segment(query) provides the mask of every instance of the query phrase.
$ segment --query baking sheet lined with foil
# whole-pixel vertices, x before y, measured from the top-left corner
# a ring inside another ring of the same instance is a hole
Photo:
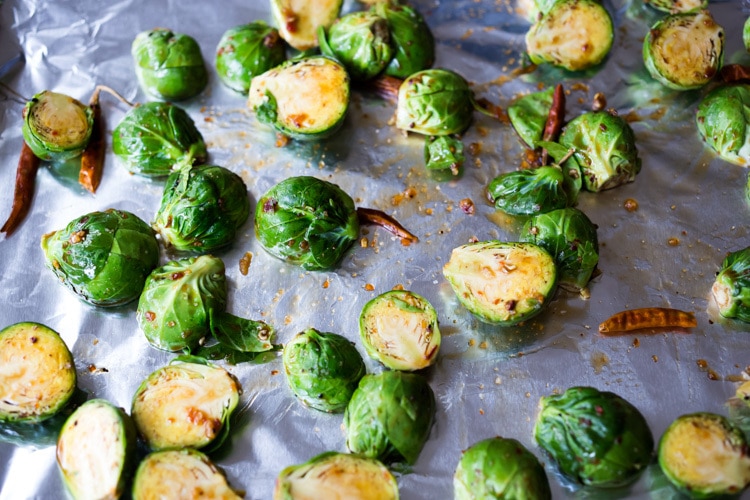
[[[382,229],[368,227],[337,269],[311,273],[272,258],[258,245],[249,219],[232,246],[216,254],[226,263],[229,286],[229,313],[272,323],[282,344],[307,327],[339,333],[354,341],[365,357],[358,335],[358,317],[366,301],[399,285],[423,296],[437,309],[443,340],[437,364],[424,372],[437,398],[437,420],[417,463],[398,479],[402,499],[452,498],[452,475],[463,448],[494,435],[516,438],[546,463],[554,498],[599,497],[669,498],[674,493],[653,463],[631,487],[602,493],[575,491],[559,477],[531,438],[539,397],[577,385],[589,385],[621,395],[641,410],[657,439],[674,417],[699,410],[727,414],[726,403],[748,374],[749,327],[719,318],[709,293],[714,276],[725,254],[749,246],[745,192],[747,170],[718,160],[700,141],[693,119],[701,91],[677,92],[665,89],[648,76],[641,59],[642,38],[660,15],[637,0],[606,3],[616,23],[615,46],[598,71],[573,74],[545,66],[523,74],[524,35],[530,24],[511,2],[468,0],[411,2],[425,17],[437,40],[437,66],[455,70],[469,80],[477,96],[505,108],[515,97],[562,81],[568,93],[568,119],[590,108],[595,93],[605,93],[608,106],[630,119],[643,167],[633,183],[600,193],[581,193],[578,206],[599,226],[600,274],[591,282],[589,299],[559,290],[546,311],[519,327],[503,328],[480,323],[460,306],[441,271],[453,248],[475,239],[516,240],[523,220],[499,214],[485,201],[484,188],[498,174],[516,169],[524,157],[520,140],[508,124],[479,114],[463,139],[468,154],[463,177],[445,184],[429,179],[424,168],[422,136],[406,136],[393,126],[394,105],[355,89],[344,127],[328,141],[279,145],[273,131],[259,123],[242,96],[222,86],[213,68],[216,45],[227,28],[258,19],[272,22],[268,2],[155,2],[123,0],[104,4],[90,1],[8,1],[0,5],[0,64],[23,52],[25,59],[2,78],[0,124],[0,218],[9,214],[20,144],[24,100],[45,88],[87,101],[97,84],[108,85],[135,103],[148,100],[136,80],[129,48],[137,32],[163,26],[196,38],[209,68],[209,86],[198,97],[177,104],[188,111],[206,140],[210,163],[225,166],[244,178],[253,206],[267,189],[290,175],[312,175],[339,184],[359,205],[389,212],[421,240],[407,247]],[[58,331],[74,353],[81,390],[127,409],[141,380],[175,356],[150,347],[135,321],[135,304],[111,310],[87,306],[58,282],[44,264],[39,238],[85,213],[110,208],[128,210],[150,223],[158,207],[164,183],[130,175],[111,151],[111,133],[128,108],[105,95],[101,96],[108,142],[103,182],[94,196],[78,186],[76,165],[44,165],[39,172],[31,213],[15,235],[0,241],[0,328],[21,321],[38,321]],[[287,388],[280,358],[265,364],[224,365],[242,384],[241,412],[222,455],[212,457],[247,499],[269,499],[279,471],[328,450],[346,451],[341,416],[321,413],[302,406]],[[56,467],[54,447],[35,449],[0,443],[0,499],[62,498],[63,484]],[[699,325],[691,330],[602,337],[597,324],[624,308],[671,307],[695,312]],[[750,63],[741,41],[741,26],[748,13],[740,2],[716,2],[708,7],[726,32],[726,62]],[[346,1],[343,13],[362,8],[358,2]],[[383,369],[365,356],[369,373]],[[462,202],[473,202],[473,214],[462,209]]]

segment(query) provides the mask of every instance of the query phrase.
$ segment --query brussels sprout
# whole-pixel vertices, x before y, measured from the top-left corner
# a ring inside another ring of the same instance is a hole
[[[202,136],[193,121],[184,109],[166,102],[150,102],[135,107],[127,113],[113,131],[113,151],[131,173],[152,177],[166,176],[174,169],[182,164],[204,163],[207,158],[207,150]]]
[[[159,235],[167,248],[173,248],[179,251],[207,253],[231,243],[234,239],[237,231],[248,219],[250,211],[250,202],[245,184],[240,176],[229,170],[219,166],[202,165],[193,167],[185,167],[172,173],[167,179],[161,203],[152,226]]]
[[[555,394],[540,398],[540,409],[534,428],[534,439],[552,458],[562,473],[580,484],[604,488],[620,487],[633,481],[647,467],[653,456],[654,441],[646,420],[636,407],[615,393],[600,391],[591,387],[573,387],[560,394]]]
[[[522,230],[520,240],[537,244],[547,250],[554,258],[557,265],[560,287],[574,291],[579,291],[586,287],[597,265],[599,258],[597,227],[583,212],[575,208],[569,207],[537,215],[527,221]]]
[[[699,412],[680,416],[672,422],[661,437],[658,447],[658,461],[662,470],[671,483],[692,498],[711,498],[723,495],[738,495],[750,485],[750,458],[748,441],[742,431],[729,420],[721,415],[704,412]]]
[[[341,62],[347,70],[353,80],[358,81],[366,81],[372,79],[384,70],[395,54],[390,42],[390,34],[387,21],[383,18],[370,11],[358,11],[347,14],[339,19],[326,31],[322,26],[319,30],[320,49],[322,53]]]
[[[23,120],[22,131],[25,142],[36,156],[43,160],[58,161],[63,162],[82,154],[90,139],[93,129],[93,113],[92,109],[73,98],[63,94],[45,90],[35,95],[26,104],[23,111]]]
[[[673,14],[662,18],[653,25],[644,40],[642,54],[645,65],[651,76],[665,86],[677,90],[686,90],[700,88],[708,83],[722,67],[724,55],[724,32],[722,27],[716,23],[708,10],[701,10],[697,12]]]
[[[15,422],[29,424],[49,419],[62,410],[70,400],[76,389],[77,376],[72,355],[67,346],[57,332],[42,324],[30,322],[19,322],[6,327],[0,331],[0,412],[0,422]]]
[[[248,104],[256,113],[259,121],[268,124],[283,134],[297,140],[316,140],[328,137],[335,133],[342,125],[348,109],[350,92],[348,75],[344,67],[338,62],[325,56],[312,56],[306,58],[291,60],[254,78],[251,83]]]
[[[124,410],[103,399],[92,399],[78,407],[65,423],[60,432],[56,448],[57,463],[65,484],[74,499],[116,499],[123,495],[135,456],[136,432],[133,422]]]
[[[708,0],[644,0],[645,4],[650,6],[655,9],[669,14],[680,13],[689,13],[708,8]]]
[[[505,242],[492,240],[461,245],[453,250],[450,259],[443,268],[443,274],[450,284],[460,303],[481,320],[488,323],[509,326],[517,324],[530,318],[541,312],[556,289],[557,271],[553,257],[543,248],[532,243],[516,242]]]
[[[579,71],[594,67],[603,61],[610,51],[614,38],[614,27],[612,19],[606,8],[598,0],[559,0],[554,2],[546,12],[541,14],[526,34],[526,47],[530,60],[536,64],[549,63],[571,71]]]
[[[380,17],[386,19],[394,49],[394,55],[385,71],[386,75],[404,79],[417,72],[430,68],[435,61],[435,42],[433,34],[422,16],[415,8],[395,2],[384,1],[373,6],[371,10]]]
[[[130,212],[109,209],[103,212],[93,212],[73,220],[63,229],[45,234],[41,240],[46,265],[64,285],[85,301],[93,305],[105,307],[121,305],[135,300],[140,294],[149,273],[159,264],[159,247],[153,231],[144,221]]]
[[[335,452],[325,452],[302,464],[289,466],[282,470],[276,481],[273,500],[306,500],[315,498],[373,500],[399,500],[398,486],[395,477],[382,463],[375,459],[354,455]]]
[[[152,450],[186,447],[199,449],[209,446],[215,450],[228,436],[230,418],[238,405],[240,388],[235,378],[222,368],[196,358],[176,358],[172,363],[153,372],[141,383],[133,398],[131,412],[137,430]]]
[[[625,120],[617,115],[606,111],[584,113],[570,121],[565,127],[559,139],[561,146],[575,149],[574,158],[580,167],[584,185],[587,190],[597,192],[615,187],[633,181],[641,168],[641,163],[636,146],[633,130]]]
[[[344,420],[347,447],[353,453],[380,460],[389,463],[403,461],[408,464],[414,464],[429,436],[436,410],[436,406],[434,394],[425,378],[418,374],[399,371],[386,371],[378,374],[368,374],[362,378],[345,411]]]
[[[473,94],[464,78],[451,70],[441,69],[428,69],[413,74],[404,81],[399,88],[396,115],[396,128],[431,136],[441,136],[461,133],[470,125],[473,113]]]
[[[263,73],[284,62],[286,58],[286,49],[277,29],[268,25],[263,21],[259,20],[231,28],[224,33],[217,47],[215,66],[218,75],[223,84],[236,91],[247,95],[252,78]]]
[[[280,36],[291,46],[300,51],[307,51],[318,46],[317,32],[319,27],[329,28],[338,17],[344,0],[307,0],[302,2],[295,0],[271,0],[271,13],[275,22],[279,29]]]
[[[750,51],[750,17],[748,17],[748,18],[743,25],[743,43],[745,48],[749,53]]]
[[[553,100],[554,87],[551,87],[546,90],[525,95],[517,99],[508,107],[507,114],[512,126],[528,148],[533,149],[537,148],[537,143],[542,140],[545,126]]]
[[[696,119],[697,128],[703,139],[723,160],[742,166],[750,166],[750,85],[742,84],[716,87],[702,99],[697,108]]]
[[[192,449],[186,449],[156,451],[148,454],[138,466],[133,482],[132,495],[133,500],[149,500],[159,498],[192,498],[199,497],[221,500],[238,500],[245,497],[239,494],[231,488],[224,473],[204,454]]]
[[[431,178],[442,181],[454,179],[461,175],[462,169],[465,159],[463,152],[464,148],[462,141],[458,138],[453,136],[435,136],[426,138],[425,142],[424,155],[426,169]]]
[[[255,214],[255,233],[258,240],[267,252],[276,257],[309,270],[318,270],[330,268],[337,264],[359,235],[359,224],[354,203],[350,196],[335,184],[312,177],[301,176],[289,178],[278,183],[270,189],[259,199]]]
[[[717,304],[721,316],[728,318],[737,319],[744,322],[750,322],[750,246],[743,249],[733,252],[726,256],[722,263],[719,271],[712,286],[712,294]]]
[[[454,474],[454,500],[494,500],[507,499],[530,500],[542,500],[551,498],[550,485],[543,466],[533,454],[515,439],[498,437],[494,437],[477,442],[463,452]]]
[[[492,180],[487,189],[487,196],[497,209],[512,215],[533,215],[563,208],[568,205],[568,195],[565,190],[564,175],[562,169],[556,166],[542,166],[503,173]]]
[[[223,312],[226,305],[227,290],[224,264],[221,259],[208,255],[204,255],[170,262],[154,270],[147,278],[138,303],[136,315],[140,327],[151,345],[160,349],[170,351],[193,350],[206,338],[210,336],[211,316]]]
[[[135,71],[140,85],[145,92],[154,97],[166,100],[184,100],[198,95],[208,84],[208,74],[199,45],[195,39],[185,34],[175,33],[168,29],[157,28],[152,30],[141,32],[135,38],[132,44],[131,51],[135,64]]]
[[[321,332],[310,328],[295,336],[291,341],[284,346],[283,355],[283,363],[288,383],[293,392],[305,405],[318,410],[329,412],[343,412],[347,405],[360,380],[367,373],[363,359],[352,343],[343,336],[328,332]]]
[[[411,371],[423,369],[435,363],[441,342],[441,338],[436,310],[425,298],[413,292],[405,290],[391,290],[372,299],[364,307],[360,315],[359,324],[360,337],[368,355],[391,369]]]

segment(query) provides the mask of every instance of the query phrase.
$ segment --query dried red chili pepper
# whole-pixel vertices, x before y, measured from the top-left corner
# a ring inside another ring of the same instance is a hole
[[[40,164],[40,160],[32,151],[24,140],[18,164],[16,174],[14,193],[12,206],[10,215],[0,231],[5,233],[8,238],[17,228],[24,219],[30,208],[34,192],[35,182],[37,171]]]
[[[374,209],[357,207],[357,213],[360,224],[366,225],[371,224],[380,226],[401,239],[402,243],[409,244],[419,242],[418,238],[403,227],[400,223],[390,216],[381,211]]]

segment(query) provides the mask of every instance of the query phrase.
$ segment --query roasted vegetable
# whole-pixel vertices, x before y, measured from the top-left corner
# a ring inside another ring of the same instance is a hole
[[[750,247],[729,253],[725,258],[722,263],[712,286],[712,293],[722,317],[737,319],[744,322],[750,322]]]
[[[230,364],[235,364],[252,361],[260,362],[274,360],[276,355],[262,356],[260,354],[281,350],[281,346],[273,344],[275,329],[270,325],[264,322],[239,317],[227,312],[211,314],[210,325],[211,334],[218,343],[212,344],[203,344],[193,351],[195,356],[211,360],[225,360]]]
[[[537,143],[542,140],[545,126],[553,100],[554,86],[542,91],[534,92],[515,99],[508,108],[507,113],[512,126],[516,132],[528,148],[533,149],[537,148]]]
[[[347,448],[353,453],[380,460],[389,463],[396,462],[415,463],[430,433],[436,410],[434,394],[425,378],[417,374],[399,371],[387,371],[377,374],[368,374],[362,378],[347,407],[344,416]]]
[[[425,166],[430,177],[435,180],[442,181],[454,179],[461,175],[465,158],[463,152],[464,148],[463,143],[458,137],[447,135],[449,136],[436,136],[426,138],[424,152]]]
[[[460,303],[481,320],[488,323],[509,326],[517,324],[530,318],[541,312],[551,298],[557,283],[557,271],[554,259],[545,249],[532,243],[514,242],[505,242],[491,240],[462,245],[453,250],[450,259],[443,268],[443,274],[450,284]]]
[[[696,122],[699,133],[705,142],[724,160],[742,166],[750,166],[750,84],[738,84],[717,87],[708,93],[699,103],[696,114]]]
[[[133,108],[123,118],[113,131],[113,151],[131,173],[152,177],[168,176],[177,166],[204,163],[207,158],[207,150],[202,136],[192,119],[184,109],[166,102],[149,102]]]
[[[132,43],[131,52],[135,65],[135,72],[141,87],[150,96],[165,100],[184,100],[198,95],[208,84],[208,74],[200,48],[195,39],[188,35],[161,28],[140,32]]]
[[[263,21],[258,20],[231,28],[224,32],[217,47],[215,65],[217,73],[223,84],[236,91],[245,94],[249,91],[251,79],[286,61],[286,49],[277,29],[267,24]]]
[[[565,181],[562,169],[556,166],[544,166],[540,167],[517,170],[500,174],[491,181],[487,189],[487,196],[490,202],[494,204],[495,208],[511,215],[534,215],[564,208],[568,205],[568,194],[565,189]]]
[[[712,80],[722,66],[724,57],[724,32],[722,27],[716,23],[708,10],[701,10],[696,12],[671,14],[661,19],[654,24],[644,39],[642,53],[645,65],[651,76],[665,86],[677,90],[688,90],[702,87]]]
[[[385,70],[385,74],[394,77],[404,79],[415,73],[429,68],[433,65],[435,58],[435,42],[433,34],[421,14],[414,8],[408,5],[390,1],[382,1],[373,6],[371,10],[380,17],[386,19],[395,54]]]
[[[373,500],[399,500],[398,484],[392,473],[378,460],[355,455],[335,452],[325,452],[301,464],[289,466],[282,470],[276,480],[273,500],[305,500],[315,498]]]
[[[207,253],[232,243],[238,230],[248,219],[250,211],[250,201],[245,184],[241,177],[224,167],[209,165],[201,165],[192,167],[186,166],[172,173],[167,179],[159,208],[152,226],[161,237],[166,247],[185,252]]]
[[[45,234],[41,241],[46,265],[64,285],[90,304],[104,307],[121,305],[135,300],[141,293],[147,276],[159,263],[159,247],[153,231],[143,220],[129,212],[113,209],[101,212],[93,212],[74,219],[63,229]]]
[[[391,369],[411,371],[422,369],[435,364],[441,342],[441,338],[436,310],[425,298],[413,292],[405,290],[392,290],[377,296],[366,303],[359,318],[360,337],[368,355]]]
[[[57,463],[67,489],[74,499],[118,499],[124,494],[135,457],[136,435],[134,424],[124,410],[103,399],[93,399],[79,406],[62,427],[57,441],[56,452]]]
[[[455,500],[494,500],[505,499],[536,500],[551,499],[550,485],[543,466],[533,454],[515,439],[498,437],[494,437],[477,442],[463,452],[454,474],[453,483]]]
[[[240,388],[235,378],[222,368],[193,357],[178,358],[168,365],[153,372],[141,383],[133,398],[131,412],[137,430],[152,450],[188,447],[197,449],[209,447],[216,449],[228,436],[230,418],[238,405]]]
[[[750,51],[750,17],[748,17],[743,25],[743,31],[742,35],[743,39],[743,44],[745,48],[749,53]]]
[[[298,334],[283,347],[283,364],[288,384],[294,393],[305,405],[318,410],[329,412],[343,412],[347,405],[360,380],[367,373],[363,359],[351,341],[340,335],[329,332],[319,332],[311,327]]]
[[[292,47],[300,51],[307,51],[318,46],[317,32],[319,27],[328,28],[338,18],[344,0],[310,0],[302,2],[295,0],[271,0],[271,14],[279,30],[280,36]]]
[[[31,100],[27,102],[23,111],[23,120],[22,131],[25,142],[37,157],[43,160],[56,161],[62,162],[81,155],[89,142],[93,129],[93,111],[87,106],[73,98],[63,94],[45,90],[33,96]]]
[[[708,0],[644,0],[644,3],[655,9],[669,14],[680,13],[688,13],[708,8]]]
[[[577,483],[590,486],[605,488],[619,487],[631,483],[648,465],[653,457],[654,440],[646,420],[636,407],[621,397],[611,392],[600,391],[592,387],[571,387],[561,394],[555,394],[541,398],[534,433],[535,440],[549,455],[562,473]]]

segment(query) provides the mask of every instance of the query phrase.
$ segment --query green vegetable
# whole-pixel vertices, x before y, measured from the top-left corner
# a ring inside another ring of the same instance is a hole
[[[551,499],[550,485],[543,466],[533,454],[515,439],[498,437],[494,437],[477,442],[463,452],[454,474],[454,500],[498,500],[503,499],[536,500]]]
[[[93,113],[92,109],[73,98],[63,94],[46,90],[36,94],[26,104],[23,111],[23,120],[22,131],[25,142],[36,156],[43,160],[63,162],[81,155],[88,144],[93,130]]]
[[[294,0],[271,0],[271,14],[279,30],[281,37],[292,47],[300,51],[307,51],[318,46],[317,32],[319,27],[329,28],[338,17],[344,0],[308,0],[301,2]]]
[[[208,73],[198,44],[195,39],[186,34],[176,33],[168,29],[157,28],[137,34],[132,44],[131,51],[135,64],[135,72],[141,87],[148,95],[165,100],[184,100],[198,95],[208,84]]]
[[[539,412],[534,429],[535,440],[549,455],[563,474],[580,484],[604,488],[615,488],[631,483],[649,464],[653,456],[654,441],[646,420],[637,408],[621,397],[613,393],[600,391],[591,387],[573,387],[560,394],[555,394],[541,398]]]
[[[487,198],[494,204],[495,208],[511,215],[533,215],[563,208],[568,205],[568,195],[565,189],[565,181],[562,169],[556,166],[544,166],[503,173],[493,179],[487,187]]]
[[[223,312],[226,305],[227,291],[224,262],[220,259],[209,255],[204,255],[170,262],[154,270],[148,277],[139,300],[136,315],[140,327],[151,345],[160,349],[170,351],[193,350],[204,340],[210,337],[211,331],[210,326],[211,316]]]
[[[337,264],[359,235],[359,224],[354,203],[350,196],[335,184],[309,176],[301,176],[286,179],[272,187],[259,199],[255,213],[255,233],[258,240],[267,252],[276,257],[309,270],[317,270],[331,268]]]
[[[215,65],[217,73],[223,84],[236,91],[244,94],[248,93],[252,78],[263,73],[280,64],[286,60],[286,49],[277,29],[268,25],[263,21],[258,20],[231,28],[224,32],[217,47]]]
[[[264,322],[238,317],[226,312],[215,313],[211,315],[210,324],[210,330],[217,343],[212,345],[201,345],[193,351],[195,356],[213,360],[223,359],[232,364],[237,364],[242,362],[257,361],[263,362],[270,360],[271,356],[265,357],[260,354],[280,350],[280,346],[274,345],[275,329]]]
[[[88,303],[103,307],[116,306],[133,301],[139,296],[149,273],[159,264],[159,247],[153,231],[144,221],[130,212],[109,209],[103,212],[92,212],[71,221],[64,229],[45,234],[41,241],[46,265],[64,285]]]
[[[680,13],[689,13],[708,8],[708,0],[644,0],[645,4],[650,6],[655,9],[669,14]]]
[[[507,111],[508,117],[514,129],[529,149],[536,149],[538,142],[542,140],[545,127],[553,101],[554,86],[546,90],[525,95],[513,101]]]
[[[436,362],[441,342],[437,313],[433,306],[423,297],[413,292],[405,290],[392,290],[379,295],[367,302],[360,315],[359,322],[360,337],[368,355],[391,369],[410,371],[419,370],[432,365]]]
[[[335,133],[342,125],[348,109],[350,92],[349,77],[345,68],[336,60],[323,56],[312,56],[303,58],[290,60],[254,78],[251,83],[248,104],[257,115],[259,121],[269,125],[282,134],[298,140],[315,140],[327,138]]]
[[[530,318],[541,312],[551,298],[556,288],[557,280],[557,269],[553,258],[545,249],[532,243],[514,242],[505,242],[492,240],[461,245],[453,250],[450,259],[443,268],[443,275],[450,284],[460,303],[481,320],[488,323],[509,326],[517,324]]]
[[[433,34],[421,14],[414,8],[408,5],[390,1],[377,3],[370,10],[387,21],[391,40],[394,48],[394,55],[385,70],[385,74],[394,77],[404,79],[419,71],[427,69],[433,65],[435,58],[435,42]]]
[[[248,219],[250,211],[250,202],[245,184],[240,176],[229,170],[219,166],[201,165],[192,167],[184,167],[172,173],[167,179],[161,203],[152,226],[161,237],[166,247],[185,252],[207,253],[232,243],[238,230]]]
[[[124,410],[103,399],[92,399],[78,407],[68,419],[60,432],[56,448],[57,463],[65,484],[72,497],[76,499],[111,498],[119,498],[124,494],[135,456],[136,434],[134,424]]]
[[[281,471],[276,481],[273,500],[303,500],[312,498],[374,500],[399,500],[398,486],[395,477],[380,461],[371,458],[335,452],[325,452],[301,464],[288,466]]]
[[[310,328],[295,336],[291,341],[284,346],[283,355],[283,363],[288,384],[296,396],[306,405],[317,410],[329,412],[343,412],[359,382],[366,372],[364,361],[352,342],[340,335],[328,332],[321,332]]]
[[[748,17],[743,25],[743,34],[742,32],[744,48],[749,52],[750,52],[750,17]]]
[[[465,158],[463,152],[464,148],[463,143],[459,138],[449,135],[447,136],[435,136],[426,138],[425,142],[424,155],[426,169],[431,178],[440,181],[455,179],[461,175]]]
[[[132,108],[114,129],[112,143],[113,151],[131,173],[152,177],[167,176],[174,169],[185,164],[201,164],[207,160],[207,152],[203,137],[186,111],[178,106],[163,102],[149,102]]]
[[[712,286],[712,294],[717,304],[721,316],[728,318],[737,319],[744,322],[750,322],[750,246],[743,249],[733,252],[726,256],[722,263]]]
[[[425,378],[418,374],[399,371],[387,371],[377,374],[368,374],[362,378],[347,407],[344,416],[347,448],[353,453],[380,460],[387,463],[403,461],[408,464],[414,464],[429,436],[436,410],[434,394]]]
[[[645,65],[651,76],[665,86],[677,90],[686,90],[700,88],[708,83],[722,67],[724,55],[724,29],[716,23],[708,10],[700,10],[696,12],[671,14],[661,19],[654,24],[644,39],[642,53]]]
[[[724,160],[742,166],[750,166],[750,84],[737,84],[717,87],[709,92],[699,103],[696,114],[696,122],[699,133],[705,142]]]

